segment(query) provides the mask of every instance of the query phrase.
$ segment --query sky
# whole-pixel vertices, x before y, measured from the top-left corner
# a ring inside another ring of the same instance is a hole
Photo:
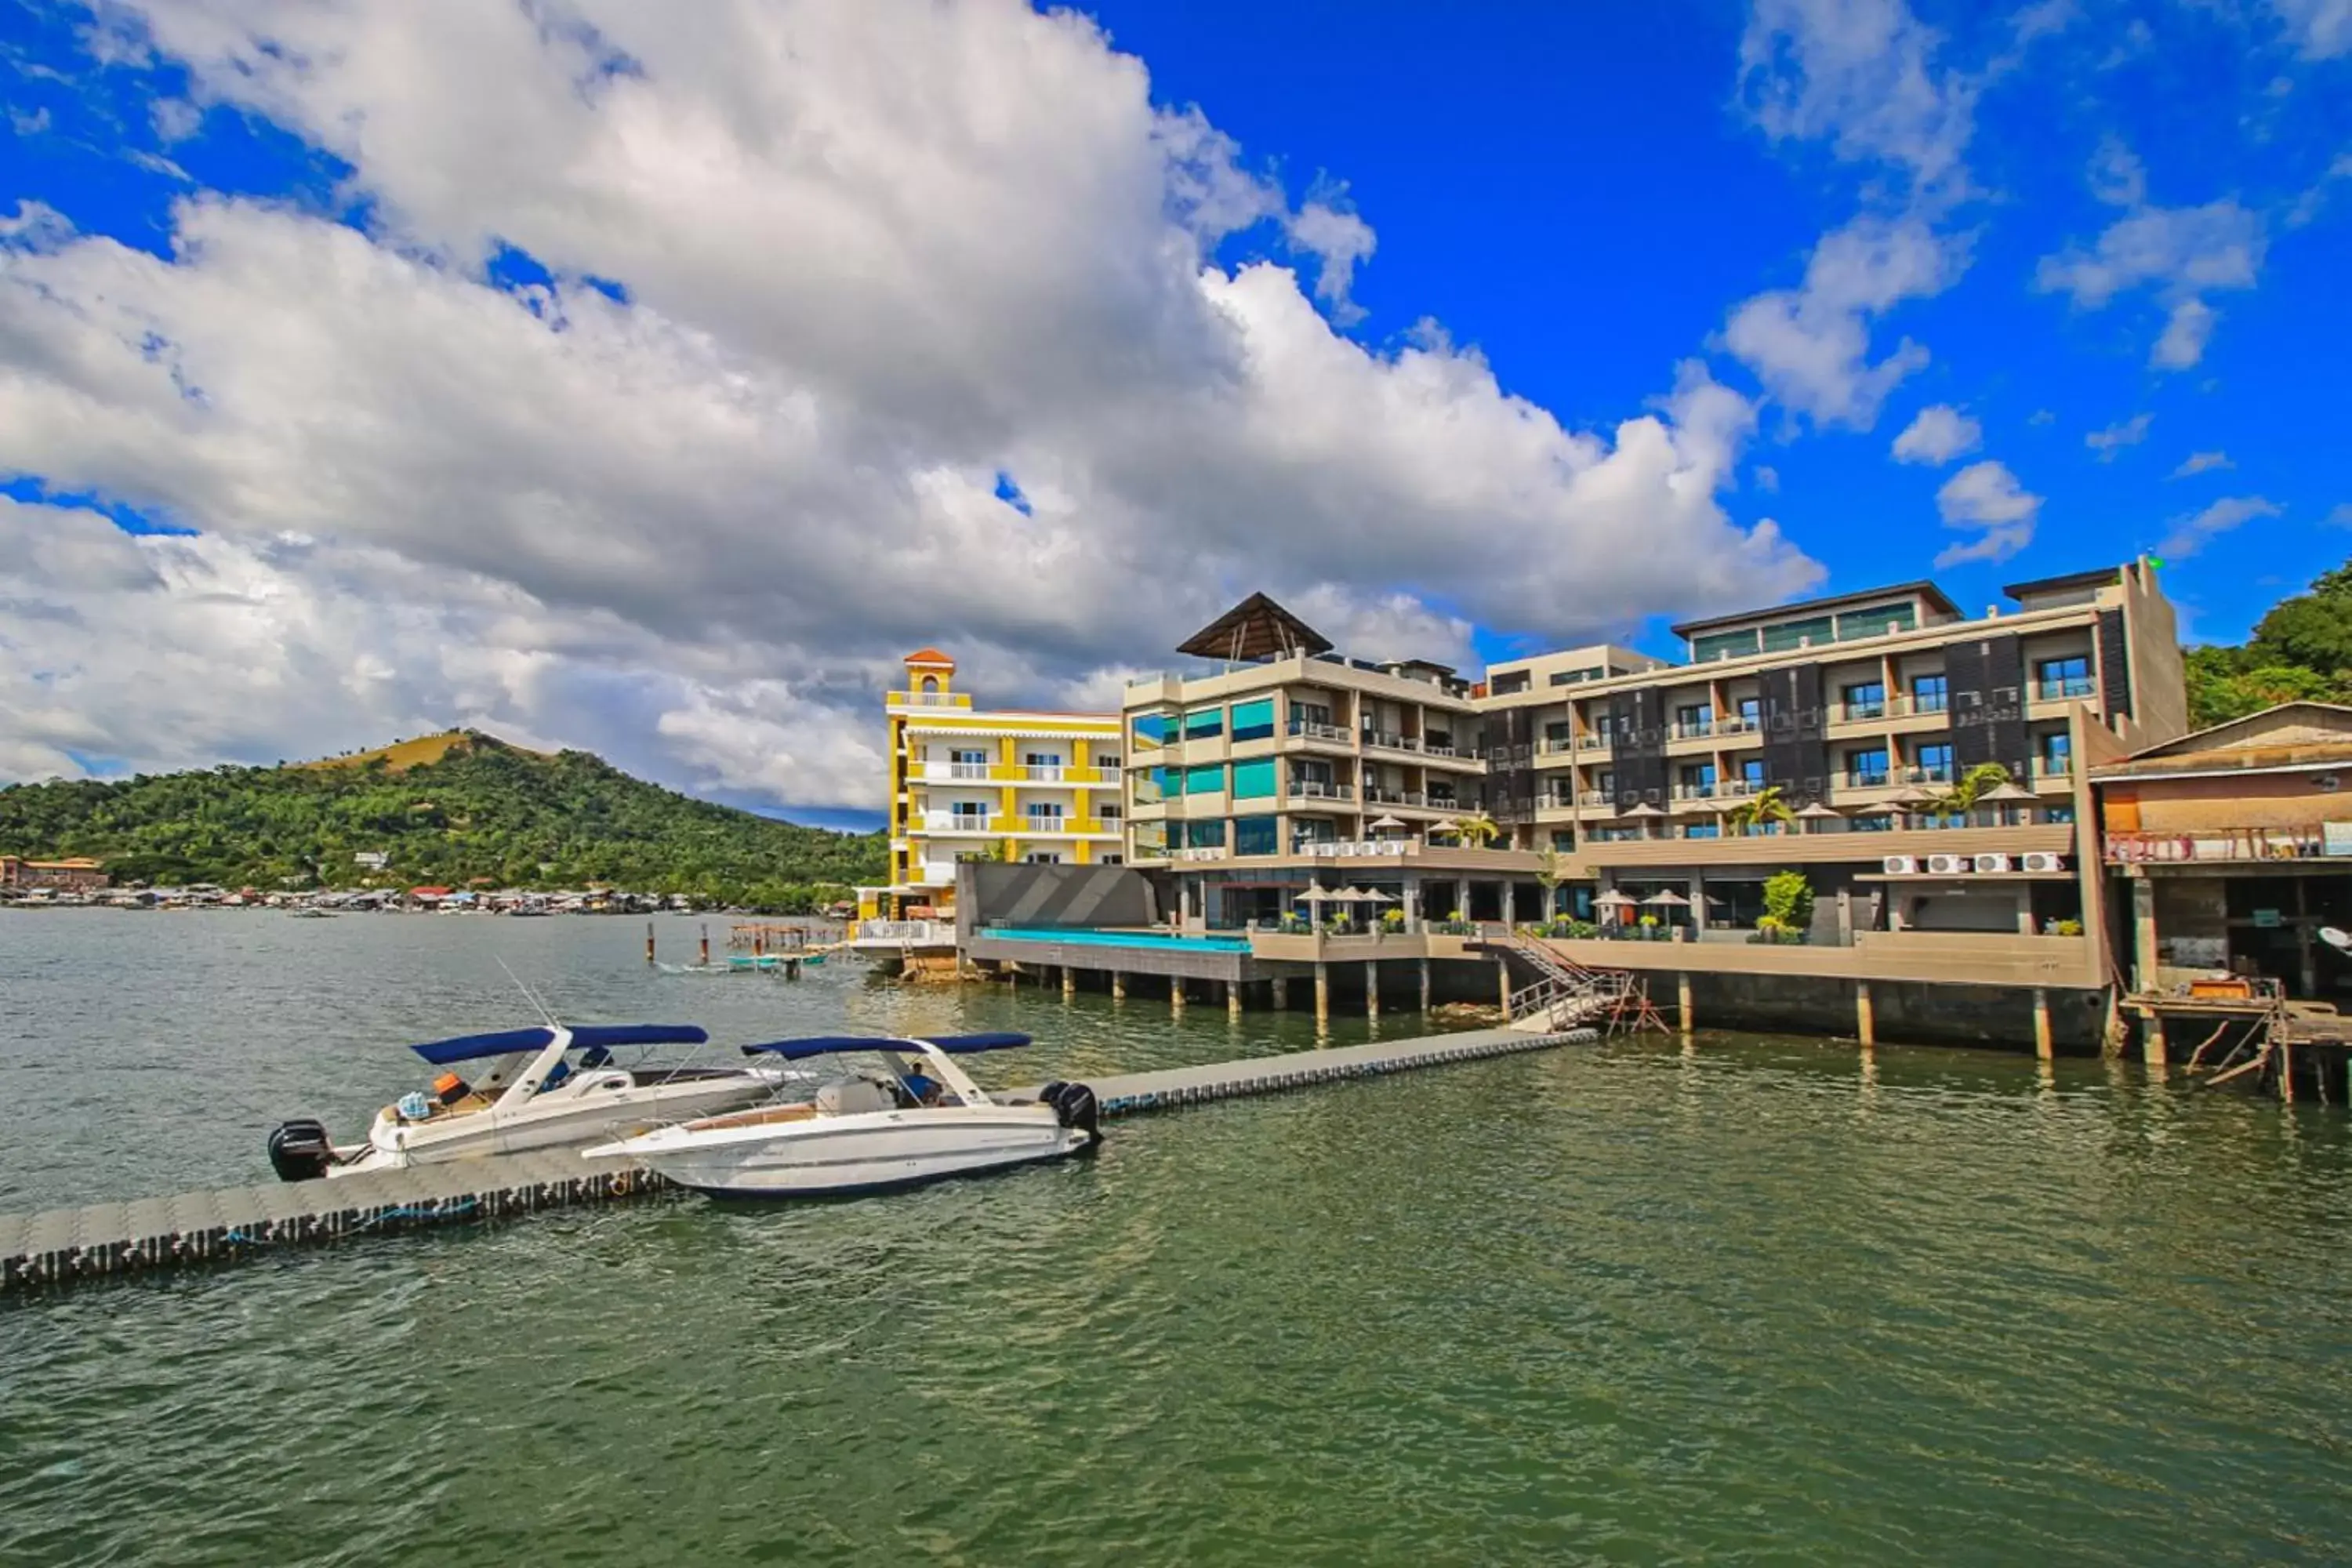
[[[885,776],[879,697],[917,647],[947,648],[983,703],[1099,708],[1234,599],[1262,588],[1359,655],[1482,661],[1605,638],[1673,654],[1672,621],[1931,576],[1974,613],[2012,583],[2156,553],[2191,640],[2238,640],[2269,604],[2352,552],[2352,0],[2033,0],[2011,6],[1882,0],[1599,0],[1580,5],[1139,3],[1049,10],[998,0],[407,0],[396,6],[248,0],[0,4],[0,782],[314,757],[465,723],[534,746],[573,745],[706,796],[827,826],[877,822]]]

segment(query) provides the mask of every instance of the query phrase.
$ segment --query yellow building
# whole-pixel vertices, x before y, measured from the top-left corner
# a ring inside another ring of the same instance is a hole
[[[1118,714],[975,709],[971,695],[954,689],[955,662],[938,649],[926,648],[908,657],[906,687],[886,695],[892,879],[888,888],[860,889],[860,918],[950,918],[958,861],[971,859],[1051,863],[1118,863],[1122,858],[1120,719]]]

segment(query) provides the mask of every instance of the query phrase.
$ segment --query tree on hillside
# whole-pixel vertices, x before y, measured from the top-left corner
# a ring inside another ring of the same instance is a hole
[[[2203,646],[2185,653],[2191,725],[2200,728],[2220,723],[2292,700],[2352,701],[2352,561],[2317,578],[2307,592],[2283,600],[2265,614],[2244,647]]]

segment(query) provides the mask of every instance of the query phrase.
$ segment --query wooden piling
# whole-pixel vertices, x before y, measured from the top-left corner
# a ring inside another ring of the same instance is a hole
[[[1185,1005],[1184,980],[1180,976],[1171,979],[1171,1010],[1172,1016],[1181,1016]]]
[[[2168,1064],[2168,1046],[2165,1025],[2161,1016],[2151,1008],[2141,1015],[2142,1058],[2145,1067],[2161,1071]]]
[[[1318,1025],[1328,1024],[1330,1014],[1330,989],[1328,963],[1318,959],[1314,966],[1315,1016]]]
[[[709,966],[709,940],[707,923],[700,927],[698,966],[706,968]]]
[[[1074,997],[1076,990],[1076,969],[1068,964],[1063,964],[1061,968],[1060,977],[1062,993],[1066,999]]]
[[[1367,993],[1366,1014],[1368,1017],[1377,1018],[1380,1009],[1379,977],[1379,960],[1368,960],[1365,963],[1365,979]]]
[[[646,928],[646,961],[649,968],[656,963],[656,932],[655,922],[648,921]]]
[[[2054,1058],[2054,1038],[2048,991],[2042,987],[2034,987],[2032,994],[2032,1012],[2036,1057],[2043,1061]]]
[[[1511,978],[1507,962],[1498,957],[1496,961],[1498,979],[1498,998],[1505,1021],[1508,1022],[1510,1015]]]
[[[1288,983],[1286,977],[1275,977],[1269,982],[1271,1005],[1276,1011],[1287,1011]]]
[[[1244,1000],[1240,981],[1224,981],[1225,997],[1229,1017],[1237,1022],[1241,1019],[1244,1010]]]
[[[1677,979],[1678,1018],[1680,1032],[1686,1036],[1694,1032],[1695,1027],[1692,976],[1689,972],[1678,972]]]
[[[1433,983],[1432,961],[1423,956],[1418,963],[1419,1001],[1421,1013],[1425,1015],[1432,1009]]]
[[[1857,981],[1855,996],[1857,1037],[1861,1044],[1873,1047],[1876,1042],[1875,1037],[1874,1005],[1869,981]]]
[[[1126,976],[1123,972],[1113,970],[1109,972],[1110,989],[1112,997],[1115,1002],[1127,1000]]]

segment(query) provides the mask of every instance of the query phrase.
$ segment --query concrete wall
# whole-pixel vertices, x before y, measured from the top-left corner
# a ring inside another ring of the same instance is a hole
[[[2189,732],[2184,658],[2179,646],[2175,611],[2145,562],[2135,562],[2123,569],[2124,607],[2127,625],[2133,716],[2122,726],[2126,742],[2136,750],[2167,742]]]
[[[1875,1037],[1880,1044],[1959,1044],[2032,1050],[2034,1042],[2031,989],[1875,981],[1870,983]],[[1787,976],[1707,974],[1693,976],[1693,1014],[1696,1028],[1795,1032],[1853,1038],[1857,1035],[1856,986],[1850,981]],[[2096,1049],[2105,1016],[2102,992],[2055,989],[2050,993],[2053,1044],[2061,1048]],[[1651,999],[1670,1010],[1675,999],[1673,986],[1651,981]]]
[[[1851,947],[1717,942],[1626,942],[1589,939],[1549,939],[1546,943],[1578,963],[1592,967],[1722,974],[1739,973],[1803,978],[1914,982],[1949,986],[2095,987],[2106,984],[2106,962],[2087,937],[2034,936],[1963,932],[1857,932]]]
[[[990,923],[1034,928],[1144,927],[1157,923],[1160,917],[1153,885],[1142,872],[1127,868],[1086,865],[966,862],[958,867],[957,910],[959,938],[965,941]]]

